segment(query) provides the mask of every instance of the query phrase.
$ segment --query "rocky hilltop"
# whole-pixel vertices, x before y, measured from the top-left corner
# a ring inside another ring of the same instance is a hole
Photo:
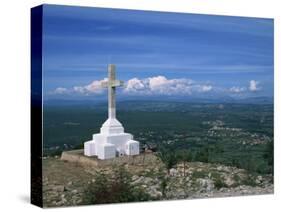
[[[151,200],[186,199],[212,197],[221,197],[242,195],[273,194],[273,189],[272,176],[268,175],[259,175],[250,173],[245,170],[219,164],[215,164],[196,162],[190,162],[185,164],[179,163],[170,170],[166,170],[159,160],[157,163],[141,164],[126,164],[122,166],[130,173],[130,182],[131,186],[141,189],[147,193]],[[84,166],[78,163],[64,161],[57,157],[49,157],[43,159],[43,199],[45,207],[69,206],[85,204],[84,200],[85,196],[85,192],[90,185],[95,183],[95,174],[102,169],[110,176],[113,167],[108,166],[100,167],[88,166]],[[163,188],[163,181],[165,185]]]

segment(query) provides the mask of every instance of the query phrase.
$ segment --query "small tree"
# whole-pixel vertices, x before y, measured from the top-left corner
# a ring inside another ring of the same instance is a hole
[[[160,187],[163,197],[166,198],[167,189],[169,178],[166,176],[165,175],[162,170],[162,167],[159,173],[158,178],[160,182]]]
[[[175,152],[176,151],[172,148],[168,148],[166,145],[166,147],[162,146],[163,147],[160,147],[158,152],[157,155],[161,161],[162,161],[165,166],[167,170],[167,174],[169,175],[170,174],[170,170],[173,166],[177,164],[177,158]]]
[[[195,154],[194,160],[197,161],[208,163],[209,161],[209,151],[208,147],[204,146],[206,147],[204,147],[200,149]]]
[[[186,170],[186,165],[188,161],[189,163],[192,159],[192,155],[190,151],[186,150],[182,150],[178,152],[177,155],[177,159],[178,161],[182,161],[183,162],[184,176],[186,176],[185,172]]]

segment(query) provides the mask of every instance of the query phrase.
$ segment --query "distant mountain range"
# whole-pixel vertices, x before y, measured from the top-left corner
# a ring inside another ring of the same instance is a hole
[[[197,103],[206,104],[273,104],[274,100],[273,101],[273,97],[254,97],[237,99],[230,97],[224,97],[219,99],[203,98],[186,98],[182,99],[178,98],[169,98],[165,99],[156,97],[157,98],[150,99],[144,98],[140,98],[122,99],[117,102],[138,102],[142,103],[149,102],[171,102],[188,103],[192,103],[199,104]],[[86,99],[81,100],[77,100],[55,99],[50,99],[44,101],[44,105],[47,106],[83,106],[98,105],[102,105],[107,103],[107,99],[85,100]]]

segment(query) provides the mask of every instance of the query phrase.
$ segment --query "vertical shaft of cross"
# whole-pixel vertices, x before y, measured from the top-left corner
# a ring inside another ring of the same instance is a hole
[[[108,67],[108,118],[111,119],[115,119],[116,117],[116,112],[115,95],[115,89],[116,89],[114,85],[113,84],[115,80],[115,65],[111,64]]]

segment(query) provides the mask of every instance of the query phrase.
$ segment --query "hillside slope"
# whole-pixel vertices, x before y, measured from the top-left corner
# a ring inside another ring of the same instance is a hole
[[[139,187],[145,190],[150,196],[152,200],[179,199],[186,199],[212,197],[218,197],[244,195],[267,194],[273,194],[272,176],[266,175],[259,175],[251,174],[245,170],[221,165],[197,162],[188,163],[184,169],[183,164],[179,164],[171,170],[169,175],[160,162],[157,164],[153,164],[144,166],[138,165],[125,165],[126,169],[130,173],[132,186]],[[94,178],[97,168],[92,167],[83,167],[75,163],[62,161],[58,158],[49,157],[43,160],[43,199],[45,207],[70,206],[83,204],[84,193],[90,183],[94,183]],[[110,175],[112,167],[108,167],[104,170]],[[162,183],[164,178],[166,185],[164,194]]]

